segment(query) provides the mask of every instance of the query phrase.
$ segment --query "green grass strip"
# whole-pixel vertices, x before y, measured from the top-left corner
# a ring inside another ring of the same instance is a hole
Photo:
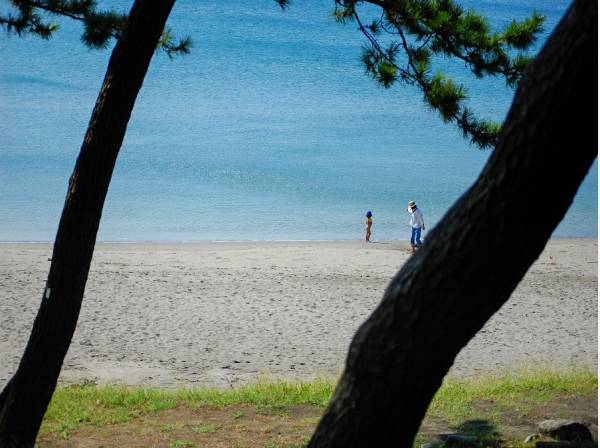
[[[542,369],[522,369],[501,375],[488,375],[466,379],[447,378],[432,401],[428,410],[430,416],[442,418],[452,425],[463,419],[476,417],[481,411],[474,405],[478,403],[486,403],[492,414],[487,417],[496,417],[493,413],[515,408],[517,404],[523,410],[545,403],[557,398],[589,396],[597,394],[597,374],[588,369],[574,368],[566,370],[559,370],[548,368]]]
[[[335,388],[335,381],[330,380],[296,381],[273,381],[263,380],[256,383],[226,390],[212,389],[196,389],[171,391],[155,389],[132,388],[116,385],[99,387],[89,384],[60,387],[56,390],[43,422],[41,433],[56,432],[66,437],[68,432],[85,425],[99,426],[130,421],[137,417],[181,406],[185,406],[193,409],[205,406],[212,406],[221,408],[236,405],[253,405],[258,410],[276,411],[299,405],[309,405],[325,408]],[[587,396],[597,393],[597,377],[595,372],[583,369],[557,370],[545,368],[543,370],[527,371],[523,370],[500,376],[487,376],[465,379],[446,379],[429,407],[429,415],[445,419],[450,423],[472,416],[476,410],[473,404],[484,401],[494,403],[495,409],[502,410],[502,406],[512,406],[517,402],[523,405],[541,403],[558,397],[573,396]]]

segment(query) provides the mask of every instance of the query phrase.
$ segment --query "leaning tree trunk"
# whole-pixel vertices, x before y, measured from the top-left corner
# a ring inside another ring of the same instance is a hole
[[[309,447],[410,447],[430,402],[458,353],[504,303],[544,248],[553,231],[564,216],[597,154],[596,124],[597,90],[597,1],[578,0],[571,7],[539,55],[530,65],[517,93],[495,150],[476,183],[457,201],[432,232],[423,248],[407,262],[388,287],[380,305],[356,333],[350,347],[345,370],[332,399],[310,442]]]
[[[175,0],[136,0],[132,8],[123,34],[117,43],[111,56],[104,81],[95,106],[74,171],[70,179],[67,195],[54,246],[48,279],[31,335],[17,371],[0,394],[0,447],[33,447],[43,417],[55,388],[62,364],[76,327],[103,207],[116,159],[122,143],[130,116],[153,54]]]

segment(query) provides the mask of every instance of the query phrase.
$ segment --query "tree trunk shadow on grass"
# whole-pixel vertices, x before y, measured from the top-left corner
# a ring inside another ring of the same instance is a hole
[[[488,419],[482,418],[480,419],[468,419],[459,424],[450,426],[451,432],[443,432],[433,436],[423,437],[415,441],[413,447],[434,448],[499,448],[516,446],[523,447],[534,447],[538,441],[535,437],[531,442],[525,443],[526,436],[513,440],[505,434],[502,427],[498,427]],[[563,446],[566,448],[587,448],[598,447],[597,442],[563,442],[547,439],[539,440],[541,444],[556,444],[555,446]],[[535,434],[533,429],[530,433]]]
[[[447,425],[442,421],[437,422],[433,427],[424,431],[422,427],[420,433],[415,440],[413,446],[417,448],[422,446],[432,448],[455,447],[475,448],[486,447],[501,447],[503,439],[500,432],[494,423],[487,419],[482,418],[480,419],[469,419],[456,425]]]

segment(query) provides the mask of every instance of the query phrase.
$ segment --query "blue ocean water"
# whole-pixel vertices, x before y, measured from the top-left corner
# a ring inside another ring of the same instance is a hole
[[[424,105],[419,91],[399,85],[385,91],[366,76],[359,60],[363,38],[354,25],[339,25],[331,17],[333,0],[297,0],[283,13],[272,0],[244,0],[235,2],[178,0],[168,23],[177,35],[190,35],[195,43],[191,55],[173,60],[156,53],[135,108],[111,184],[98,237],[100,241],[285,240],[362,239],[364,212],[374,211],[374,239],[407,239],[406,203],[413,198],[420,204],[430,228],[473,182],[490,154],[469,145],[452,125],[446,125]],[[0,241],[53,241],[69,180],[111,51],[88,50],[80,42],[81,26],[61,19],[61,30],[51,41],[0,35]],[[566,0],[461,1],[462,5],[483,12],[497,28],[536,9],[548,17],[539,48],[567,8]],[[468,80],[471,107],[485,118],[503,120],[514,93],[498,79],[472,81],[461,65],[441,60],[443,70],[458,80]],[[593,165],[566,218],[554,234],[558,237],[597,236],[597,164]],[[129,1],[99,2],[128,10]]]

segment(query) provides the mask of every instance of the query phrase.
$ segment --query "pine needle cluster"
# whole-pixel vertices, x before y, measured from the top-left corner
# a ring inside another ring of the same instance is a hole
[[[59,30],[59,25],[51,21],[52,17],[66,17],[81,22],[83,26],[81,40],[88,47],[94,49],[102,49],[107,47],[111,39],[118,39],[123,31],[127,18],[127,14],[110,9],[99,11],[96,0],[11,0],[9,11],[5,15],[0,14],[0,27],[4,28],[7,33],[21,36],[29,34],[37,36],[47,40],[51,38],[55,32]],[[181,39],[174,39],[171,30],[167,28],[163,33],[157,48],[163,50],[171,58],[176,55],[189,53],[192,40],[188,37]]]
[[[334,18],[341,23],[355,22],[368,40],[363,49],[362,58],[367,74],[387,89],[399,81],[405,84],[417,86],[423,93],[425,103],[438,112],[445,122],[454,122],[465,137],[482,149],[494,146],[501,129],[501,124],[479,119],[474,114],[465,104],[467,97],[467,90],[464,85],[458,84],[442,72],[433,70],[433,61],[437,56],[462,61],[475,78],[487,76],[502,77],[510,88],[515,88],[521,79],[531,58],[525,53],[536,41],[545,19],[543,15],[535,12],[527,19],[520,21],[514,20],[500,32],[493,32],[489,23],[484,17],[473,11],[464,9],[452,0],[335,0]],[[379,17],[367,24],[359,15],[358,7],[367,3],[379,7],[381,13]]]

